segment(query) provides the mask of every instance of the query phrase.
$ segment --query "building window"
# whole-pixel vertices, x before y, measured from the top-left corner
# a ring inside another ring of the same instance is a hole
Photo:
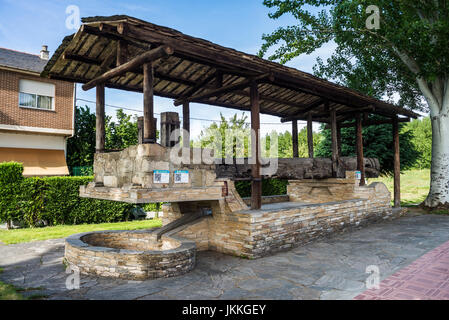
[[[54,84],[35,81],[29,80],[20,80],[19,89],[19,106],[21,107],[41,109],[48,110],[54,110],[54,98],[55,88]]]

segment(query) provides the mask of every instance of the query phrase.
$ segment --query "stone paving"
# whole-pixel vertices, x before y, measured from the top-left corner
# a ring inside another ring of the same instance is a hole
[[[199,252],[196,268],[188,274],[173,278],[142,281],[130,281],[93,277],[81,275],[80,290],[67,290],[65,284],[67,275],[62,264],[64,249],[64,239],[59,239],[12,245],[0,246],[0,267],[4,268],[0,276],[0,280],[22,288],[30,288],[25,294],[44,296],[50,299],[142,299],[147,300],[164,299],[352,299],[366,290],[365,283],[367,278],[366,267],[373,264],[379,267],[382,280],[408,265],[426,253],[449,240],[449,217],[434,215],[404,216],[394,221],[384,222],[321,240],[284,252],[256,260],[247,260],[212,252]]]

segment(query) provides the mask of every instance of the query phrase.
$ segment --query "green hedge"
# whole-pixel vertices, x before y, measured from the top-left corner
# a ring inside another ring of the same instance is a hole
[[[12,220],[16,220],[19,216],[19,206],[22,194],[21,185],[23,181],[23,165],[19,163],[11,162],[4,162],[0,164],[0,221],[8,222]]]
[[[287,188],[288,180],[278,179],[264,179],[262,182],[262,195],[265,196],[279,195],[283,195],[287,194]],[[251,196],[251,181],[236,181],[235,186],[237,191],[242,198],[249,197]]]
[[[3,163],[0,167],[0,221],[8,221],[13,220],[20,223],[24,226],[38,226],[44,221],[49,225],[69,224],[100,223],[125,221],[129,219],[130,210],[135,205],[118,202],[85,198],[79,198],[79,187],[92,181],[92,177],[68,177],[22,178],[23,167],[19,164]]]

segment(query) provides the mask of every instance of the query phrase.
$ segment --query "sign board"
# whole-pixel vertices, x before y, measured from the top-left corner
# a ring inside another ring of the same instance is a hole
[[[153,173],[153,183],[158,184],[156,183],[164,184],[168,184],[170,180],[170,172],[167,170],[154,170]]]
[[[361,180],[361,172],[359,171],[355,171],[355,179],[357,180]]]
[[[174,172],[174,182],[177,183],[189,183],[189,172],[186,170],[178,170]]]

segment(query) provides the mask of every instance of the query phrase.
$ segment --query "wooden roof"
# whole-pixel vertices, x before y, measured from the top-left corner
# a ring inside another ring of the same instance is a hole
[[[126,16],[82,18],[83,24],[75,35],[66,37],[41,74],[45,77],[82,83],[86,83],[116,66],[118,42],[126,43],[128,48],[128,60],[163,44],[168,45],[175,51],[171,56],[154,61],[154,95],[176,99],[178,103],[190,96],[198,97],[219,87],[236,84],[236,89],[210,97],[190,100],[195,102],[250,111],[250,96],[248,87],[238,87],[238,83],[253,78],[259,79],[260,112],[281,117],[283,121],[307,119],[310,112],[314,121],[329,122],[329,108],[336,108],[338,121],[354,119],[354,112],[365,112],[390,117],[397,115],[415,118],[419,115],[403,108],[381,101],[298,70],[248,54],[220,46],[205,40],[186,35],[178,31]],[[139,68],[123,75],[113,78],[106,83],[106,87],[142,92],[143,68]],[[264,73],[270,76],[263,77]]]

